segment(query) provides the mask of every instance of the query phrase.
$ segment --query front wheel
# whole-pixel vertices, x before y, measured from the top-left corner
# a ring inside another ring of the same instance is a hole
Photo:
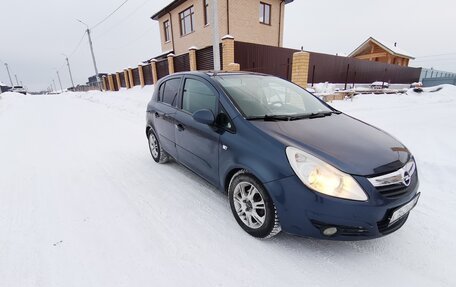
[[[155,162],[160,163],[166,163],[169,159],[169,157],[167,153],[163,150],[155,133],[153,130],[150,130],[148,135],[149,147],[150,152]]]
[[[263,186],[256,178],[249,174],[243,171],[235,175],[230,183],[228,192],[231,209],[235,218],[238,223],[246,232],[255,237],[262,238],[269,238],[274,236],[279,233],[281,229],[276,209],[270,197]]]

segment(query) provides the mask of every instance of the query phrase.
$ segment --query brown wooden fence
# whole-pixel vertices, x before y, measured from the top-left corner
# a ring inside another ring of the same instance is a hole
[[[126,84],[124,72],[121,72],[120,75],[121,87],[126,87]]]
[[[421,73],[421,68],[404,67],[397,65],[362,60],[354,58],[337,56],[312,52],[311,51],[310,56],[308,84],[323,82],[338,83],[371,83],[375,81],[382,81],[392,83],[412,83],[418,81]]]
[[[356,59],[313,52],[309,52],[309,66],[305,60],[295,70],[304,75],[307,68],[308,75],[307,82],[310,84],[322,82],[341,83],[349,84],[354,83],[371,83],[375,81],[382,81],[392,83],[411,83],[419,80],[421,69]],[[240,65],[241,70],[257,72],[274,75],[288,80],[292,79],[293,55],[300,50],[235,41],[234,46],[234,55],[226,55],[229,60],[234,56],[234,62]],[[196,70],[214,70],[212,45],[202,49],[196,50]],[[190,56],[188,52],[174,57],[174,72],[190,71]],[[169,65],[167,57],[156,59],[156,75],[159,80],[169,74]],[[149,85],[153,84],[152,68],[151,64],[143,65],[144,84]],[[133,68],[132,73],[134,85],[140,85],[140,74],[138,68]],[[230,42],[224,42],[226,46],[220,45],[220,59],[223,67],[223,46],[228,53],[232,51]],[[117,83],[114,78],[113,88],[109,86],[109,81],[104,81],[107,90],[118,90]],[[128,81],[122,71],[120,77],[121,86],[125,88]],[[301,86],[306,84],[305,79],[302,79]],[[235,64],[226,67],[236,67]],[[304,55],[304,60],[308,56]]]
[[[140,85],[140,81],[139,70],[138,68],[134,68],[133,70],[132,68],[133,82],[135,86],[137,85]]]
[[[174,57],[174,66],[175,72],[191,71],[190,70],[190,63],[189,54],[187,53],[182,55]]]
[[[165,59],[156,62],[157,74],[157,78],[160,79],[169,74],[169,70],[168,63],[167,59]]]
[[[419,80],[421,68],[402,67],[397,65],[366,61],[353,58],[337,56],[312,52],[310,52],[310,59],[308,77],[309,84],[322,82],[341,83],[371,83],[375,81],[383,81],[393,83],[411,83]],[[269,74],[280,77],[284,79],[291,80],[291,71],[293,54],[299,50],[270,46],[235,41],[235,62],[239,63],[242,71],[250,71]]]
[[[213,46],[210,46],[196,51],[197,70],[201,70],[205,71],[214,69],[213,52]],[[223,66],[223,51],[221,43],[220,45],[220,61],[222,68]]]
[[[152,73],[151,66],[150,64],[146,64],[148,65],[143,65],[143,69],[144,79],[145,85],[152,85],[153,83]]]
[[[235,41],[235,50],[234,57],[236,63],[240,64],[242,71],[249,71],[263,73],[273,75],[284,79],[291,80],[291,71],[293,54],[299,50],[270,46]]]
[[[213,54],[212,46],[210,46],[196,51],[197,57],[197,65],[199,70],[214,70],[213,59],[212,60]],[[190,53],[186,53],[174,57],[174,72],[179,72],[190,71]],[[163,56],[156,59],[156,66],[157,78],[161,79],[169,74],[169,66],[167,56]],[[154,84],[153,79],[152,64],[150,63],[142,66],[144,81],[145,86]],[[136,68],[132,68],[133,85],[136,86],[141,84],[140,79],[140,72],[138,67]],[[115,75],[114,76],[114,80],[113,87],[111,87],[107,78],[104,82],[105,90],[117,90],[119,89]],[[130,79],[125,77],[124,71],[119,72],[120,80],[120,86],[125,88]],[[221,64],[223,65],[223,47],[220,43],[220,56]]]
[[[214,68],[213,53],[212,47],[209,47],[196,51],[197,65],[197,70],[211,70]]]
[[[117,82],[116,77],[117,76],[113,75],[113,80],[114,90],[117,91],[120,89]]]

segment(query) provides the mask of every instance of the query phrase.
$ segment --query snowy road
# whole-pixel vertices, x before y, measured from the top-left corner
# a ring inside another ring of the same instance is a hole
[[[0,102],[0,286],[97,286],[335,286],[456,286],[454,260],[456,248],[452,238],[456,231],[455,217],[456,195],[454,190],[456,169],[456,89],[448,88],[439,93],[416,96],[393,96],[359,97],[354,101],[335,104],[338,108],[390,131],[407,145],[417,157],[421,181],[421,200],[404,227],[394,234],[377,240],[358,242],[334,242],[305,239],[282,234],[271,240],[257,240],[244,233],[232,217],[226,197],[184,168],[176,164],[156,165],[149,156],[144,132],[144,111],[150,89],[111,94],[87,94],[52,96],[23,96],[3,93]]]

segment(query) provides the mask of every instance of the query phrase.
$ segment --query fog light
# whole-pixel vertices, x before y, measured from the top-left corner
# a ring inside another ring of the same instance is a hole
[[[329,228],[325,228],[323,231],[323,235],[327,236],[331,236],[337,233],[337,231],[338,231],[336,227],[327,227]]]

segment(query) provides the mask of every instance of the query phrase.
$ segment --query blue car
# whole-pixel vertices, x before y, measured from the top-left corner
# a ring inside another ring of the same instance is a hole
[[[272,237],[281,231],[302,236],[338,240],[356,240],[376,238],[394,232],[405,223],[410,211],[417,203],[419,197],[417,168],[414,158],[407,148],[395,138],[381,130],[334,109],[299,86],[276,77],[262,74],[238,72],[187,72],[173,74],[163,78],[156,84],[153,96],[147,107],[147,121],[146,132],[152,157],[158,163],[165,163],[171,158],[185,166],[228,195],[233,215],[240,226],[252,236],[262,238]]]

